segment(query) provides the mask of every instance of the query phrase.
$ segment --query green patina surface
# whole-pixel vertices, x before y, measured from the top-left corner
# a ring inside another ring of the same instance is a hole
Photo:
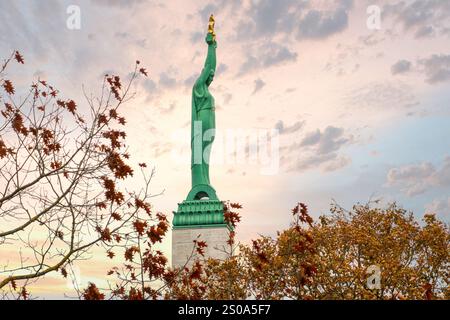
[[[174,213],[173,224],[174,228],[191,227],[203,227],[226,226],[223,213],[224,213],[224,205],[222,201],[216,200],[194,200],[192,201],[186,200],[178,204],[178,211]]]
[[[216,67],[216,51],[217,45],[214,30],[214,17],[211,15],[207,34],[205,40],[208,46],[207,54],[204,66],[200,75],[193,86],[192,93],[191,146],[191,169],[192,187],[185,201],[178,204],[178,210],[174,212],[174,216],[173,223],[174,229],[180,228],[199,227],[211,227],[226,226],[230,228],[225,222],[224,217],[224,203],[218,199],[215,189],[211,186],[209,175],[209,166],[210,154],[215,132],[215,112],[214,99],[209,91],[209,87],[213,80]]]
[[[207,56],[202,70],[192,89],[191,117],[191,167],[192,189],[188,196],[188,200],[198,200],[205,197],[212,199],[217,198],[210,182],[209,167],[211,148],[214,141],[215,131],[215,103],[214,98],[210,92],[209,87],[213,81],[216,67],[216,49],[217,45],[214,34],[214,20],[211,15],[210,22],[210,27],[205,39],[208,46]]]

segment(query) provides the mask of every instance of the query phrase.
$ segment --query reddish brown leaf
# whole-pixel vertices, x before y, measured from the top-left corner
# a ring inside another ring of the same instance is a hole
[[[14,94],[15,92],[14,86],[13,85],[11,81],[9,80],[4,80],[3,87],[8,94]]]
[[[139,72],[145,76],[148,76],[148,74],[145,68],[141,68],[140,67]]]
[[[91,283],[89,283],[88,287],[83,293],[83,298],[86,300],[104,300],[104,294],[100,293],[99,289],[97,288],[95,284]]]
[[[15,51],[15,53],[14,57],[18,63],[24,64],[24,60],[22,55],[18,52],[20,51]]]

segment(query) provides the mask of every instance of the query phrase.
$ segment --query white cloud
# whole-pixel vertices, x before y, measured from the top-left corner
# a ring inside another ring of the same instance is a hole
[[[284,123],[284,121],[280,120],[276,123],[275,127],[279,132],[281,134],[289,134],[294,133],[300,130],[304,127],[305,123],[305,121],[298,121],[289,126]]]
[[[259,78],[254,81],[255,86],[252,94],[254,94],[261,90],[266,84],[264,81]]]
[[[308,133],[305,137],[301,142],[301,146],[306,147],[315,146],[318,153],[321,154],[328,154],[338,150],[342,146],[352,141],[353,137],[352,136],[344,137],[344,129],[332,126],[328,126],[322,131],[318,130]]]
[[[337,154],[341,148],[354,142],[353,135],[344,135],[344,129],[332,126],[328,126],[323,130],[318,129],[305,134],[303,138],[298,143],[294,143],[282,149],[284,157],[284,161],[287,165],[289,171],[302,171],[315,168],[320,168],[324,171],[330,172],[340,169],[351,163],[351,158]]]
[[[407,60],[403,60],[403,59],[395,63],[391,68],[391,72],[393,75],[405,73],[411,70],[411,62]]]
[[[395,168],[390,169],[387,175],[387,185],[392,187],[395,186],[399,187],[402,192],[411,197],[424,193],[430,189],[438,187],[443,187],[450,186],[450,156],[446,156],[441,167],[437,168],[429,162],[424,162],[417,164],[410,164]]]
[[[395,3],[390,3],[383,8],[383,12],[388,16],[394,17],[396,23],[400,22],[406,32],[413,32],[416,38],[428,36],[433,36],[436,30],[443,34],[450,23],[450,2],[443,0],[415,0],[413,1],[399,1]]]
[[[378,113],[384,110],[390,109],[407,108],[419,104],[413,89],[407,84],[396,82],[382,81],[384,82],[379,82],[369,83],[355,88],[348,96],[344,98],[344,102],[358,109],[365,108],[374,110]]]
[[[419,65],[423,67],[423,72],[425,73],[427,82],[432,84],[442,82],[450,81],[450,54],[448,55],[441,54],[439,55],[435,54],[425,59],[420,59],[418,62]]]
[[[242,76],[249,72],[261,69],[265,69],[270,67],[279,65],[290,62],[295,62],[297,59],[297,53],[288,48],[287,46],[278,44],[270,41],[250,47],[246,55],[246,59],[240,68],[238,75]]]
[[[425,207],[426,214],[427,213],[433,213],[439,215],[448,219],[450,216],[450,197],[446,198],[435,199],[430,203],[428,203]]]

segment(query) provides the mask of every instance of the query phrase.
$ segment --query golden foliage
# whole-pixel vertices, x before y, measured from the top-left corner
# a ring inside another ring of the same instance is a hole
[[[368,205],[355,205],[350,212],[334,204],[329,215],[321,216],[318,222],[314,223],[310,217],[305,206],[300,204],[293,210],[294,221],[290,228],[278,233],[276,237],[261,236],[248,245],[239,245],[238,252],[223,261],[208,259],[200,269],[197,264],[195,280],[188,276],[194,272],[187,268],[177,275],[182,281],[172,281],[172,286],[165,298],[186,299],[348,299],[449,299],[448,275],[449,265],[449,244],[450,236],[448,226],[432,215],[425,215],[422,222],[418,222],[412,214],[393,203],[383,208]],[[380,287],[370,289],[367,283],[373,266],[380,269]]]

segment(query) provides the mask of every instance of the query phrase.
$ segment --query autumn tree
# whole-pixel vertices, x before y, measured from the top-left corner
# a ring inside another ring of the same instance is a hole
[[[449,267],[449,247],[450,233],[447,225],[439,220],[432,214],[426,214],[422,221],[417,221],[414,214],[405,210],[394,203],[383,206],[373,203],[362,205],[355,205],[349,212],[336,204],[332,205],[330,214],[324,215],[314,222],[304,204],[299,204],[292,210],[293,222],[290,227],[277,233],[277,237],[261,236],[247,244],[240,244],[234,255],[224,260],[207,259],[181,271],[169,289],[167,298],[178,299],[449,299],[448,273]],[[378,276],[379,269],[379,282],[372,283],[372,276]]]
[[[16,50],[0,67],[0,174],[0,295],[28,298],[27,285],[51,272],[60,271],[63,277],[67,276],[66,266],[83,257],[95,243],[104,247],[108,254],[112,254],[111,248],[127,241],[128,230],[134,229],[140,233],[141,215],[146,214],[145,223],[149,227],[154,221],[158,224],[165,219],[161,213],[153,218],[148,200],[152,196],[148,190],[152,175],[147,174],[144,162],[139,165],[144,181],[142,187],[134,190],[125,189],[124,181],[133,177],[135,171],[129,163],[129,156],[125,143],[126,134],[122,127],[127,123],[118,111],[134,94],[130,89],[133,82],[139,75],[148,75],[137,60],[128,82],[124,83],[118,75],[105,75],[98,98],[84,92],[86,102],[81,110],[77,102],[64,96],[53,86],[44,79],[37,79],[27,88],[16,88],[7,70],[12,63],[25,64],[25,59]]]
[[[311,296],[315,299],[449,299],[449,285],[448,280],[450,239],[449,228],[432,214],[426,214],[420,224],[412,213],[407,211],[394,203],[381,207],[373,203],[363,205],[356,205],[349,211],[334,203],[331,209],[331,214],[320,217],[320,221],[312,227],[312,233],[316,246],[315,264],[318,270],[313,283],[309,287]],[[368,285],[368,279],[376,270],[380,271],[379,288]]]
[[[194,240],[192,244],[192,251],[182,267],[171,268],[163,252],[157,247],[164,240],[169,227],[168,219],[161,213],[156,214],[157,224],[149,224],[147,216],[140,217],[136,215],[133,225],[124,242],[111,245],[107,255],[119,263],[105,273],[106,277],[110,284],[109,288],[98,288],[96,284],[90,283],[88,287],[78,293],[80,298],[89,300],[106,299],[138,300],[151,299],[201,299],[206,297],[207,289],[211,287],[213,276],[213,265],[220,261],[203,257],[208,243],[199,239]],[[241,204],[225,202],[224,207],[224,216],[227,223],[235,228],[240,219],[237,210],[241,208]],[[234,253],[237,247],[235,243],[235,232],[230,230],[226,255],[233,261]],[[225,276],[217,279],[225,280],[228,286],[225,295],[236,297],[236,291],[234,286],[229,286],[233,280],[229,273]],[[208,298],[219,297],[208,293]],[[209,279],[209,283],[205,283],[204,279]],[[218,292],[223,287],[217,287]]]
[[[229,242],[232,254],[223,260],[209,258],[202,261],[198,261],[190,268],[185,268],[175,277],[176,281],[171,281],[168,287],[166,298],[185,299],[281,299],[285,298],[304,299],[308,298],[305,287],[312,281],[315,270],[312,259],[312,254],[314,253],[313,240],[308,229],[312,224],[313,220],[309,215],[306,205],[300,203],[292,210],[293,222],[289,228],[277,234],[277,237],[261,236],[254,240],[249,244],[238,244],[234,247],[234,239]],[[236,222],[240,220],[239,215],[235,209],[241,209],[240,205],[230,208],[230,216],[237,217]]]

